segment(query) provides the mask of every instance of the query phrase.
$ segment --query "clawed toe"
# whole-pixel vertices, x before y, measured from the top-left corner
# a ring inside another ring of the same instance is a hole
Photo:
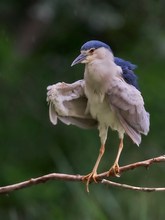
[[[113,173],[116,177],[120,177],[121,176],[120,173],[120,168],[118,164],[119,163],[114,163],[114,164],[110,169],[107,174],[108,178],[110,175],[111,174]]]
[[[82,180],[85,181],[86,181],[86,189],[88,193],[89,191],[89,185],[92,180],[96,183],[97,183],[96,177],[97,179],[97,173],[96,172],[92,172],[90,173],[89,174],[82,177]]]

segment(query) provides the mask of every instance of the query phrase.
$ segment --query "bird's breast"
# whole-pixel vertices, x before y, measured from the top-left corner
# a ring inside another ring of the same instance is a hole
[[[98,120],[99,124],[106,125],[108,128],[109,126],[114,130],[118,130],[118,132],[121,128],[121,125],[115,111],[113,109],[111,105],[110,106],[110,101],[108,96],[108,92],[109,90],[112,86],[114,79],[114,78],[118,76],[118,69],[116,69],[116,66],[110,65],[109,66],[106,62],[104,66],[102,63],[99,65],[95,63],[94,63],[93,64],[86,66],[85,73],[84,72],[85,86],[85,93],[88,100],[87,109],[87,111],[89,111],[93,118]],[[109,72],[109,69],[113,71]]]
[[[89,94],[87,95],[88,101],[87,108],[90,113],[94,119],[96,119],[99,123],[100,125],[104,125],[108,127],[110,127],[114,130],[120,130],[121,125],[116,114],[111,107],[109,103],[105,94],[98,93],[98,91],[97,90],[97,94],[94,90],[92,94],[90,90]]]

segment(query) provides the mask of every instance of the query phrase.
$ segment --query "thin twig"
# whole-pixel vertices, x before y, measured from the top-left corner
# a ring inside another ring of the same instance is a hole
[[[71,181],[81,181],[82,183],[83,179],[81,179],[85,176],[81,175],[73,175],[57,173],[51,173],[40,177],[34,178],[29,179],[29,180],[6,186],[0,187],[0,194],[8,193],[12,191],[18,190],[35,185],[42,183],[44,183],[50,180],[54,180]],[[152,164],[156,163],[165,162],[165,155],[150,159],[144,161],[138,162],[121,167],[120,168],[120,173],[124,173],[124,172],[140,167],[148,167]],[[104,180],[103,179],[107,177],[107,173],[109,172],[106,172],[99,174],[96,179],[98,182],[99,183],[106,183],[102,181]],[[160,191],[160,190],[161,189],[162,192],[164,188],[154,188],[150,188],[150,191]],[[128,185],[122,184],[114,183],[121,187],[126,186]],[[114,172],[110,172],[109,176],[114,176]],[[141,190],[139,189],[139,191],[143,191]],[[139,188],[135,189],[138,190],[138,189]],[[155,189],[160,189],[158,190]]]
[[[130,164],[120,167],[120,174],[125,173],[123,172],[129,171],[135,169],[139,167],[143,167],[147,168],[151,165],[157,163],[165,162],[165,155],[163,155],[158,157],[157,157],[142,161],[138,162],[137,162]],[[107,177],[107,172],[109,171],[102,173],[97,176],[97,181],[98,179],[101,180],[105,177]],[[111,173],[110,172],[109,176],[115,176],[114,172],[112,170]]]
[[[165,188],[161,188],[145,187],[140,187],[124,184],[122,184],[111,181],[104,179],[100,182],[104,184],[113,186],[127,189],[132,190],[138,191],[149,192],[164,191],[165,191]]]

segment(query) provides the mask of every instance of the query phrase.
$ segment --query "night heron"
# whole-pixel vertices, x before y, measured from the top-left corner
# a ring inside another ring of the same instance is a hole
[[[136,66],[120,58],[114,57],[112,50],[108,45],[100,41],[93,40],[87,42],[81,47],[80,54],[73,62],[71,66],[80,63],[84,63],[85,65],[84,80],[80,80],[72,84],[60,83],[48,87],[48,100],[50,104],[49,113],[51,122],[56,125],[58,117],[63,122],[67,124],[73,124],[80,127],[85,128],[98,127],[101,142],[101,145],[98,157],[91,173],[90,173],[82,178],[86,181],[87,191],[89,191],[88,186],[91,180],[96,181],[98,167],[105,150],[105,145],[109,126],[113,130],[117,130],[120,141],[117,155],[113,165],[108,172],[107,177],[112,170],[116,176],[120,176],[119,160],[123,147],[123,140],[125,132],[137,146],[141,143],[141,134],[147,135],[149,131],[149,114],[144,107],[144,102],[138,87],[137,78],[133,71],[136,67]]]

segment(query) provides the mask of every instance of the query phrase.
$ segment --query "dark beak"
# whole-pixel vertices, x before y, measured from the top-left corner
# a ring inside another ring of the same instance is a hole
[[[84,59],[85,61],[85,59],[87,55],[85,54],[81,54],[72,62],[71,66],[73,66],[79,63],[81,63]]]

